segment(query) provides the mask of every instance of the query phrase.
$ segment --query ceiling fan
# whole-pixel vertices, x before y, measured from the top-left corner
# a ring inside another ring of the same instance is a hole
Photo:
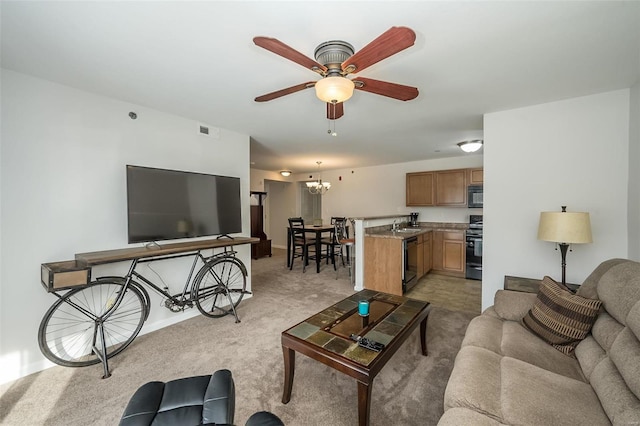
[[[344,115],[343,102],[350,98],[355,89],[404,101],[418,97],[418,88],[361,77],[350,79],[345,77],[349,74],[359,72],[372,65],[413,45],[416,37],[414,31],[406,27],[392,27],[356,53],[353,46],[344,41],[336,40],[322,43],[314,51],[315,61],[274,38],[256,37],[253,40],[256,45],[292,61],[321,75],[323,79],[303,83],[254,98],[256,102],[265,102],[309,88],[315,87],[318,98],[327,103],[327,119],[334,120]]]

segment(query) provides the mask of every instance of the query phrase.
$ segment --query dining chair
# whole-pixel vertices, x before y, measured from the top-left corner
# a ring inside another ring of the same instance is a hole
[[[288,269],[292,270],[295,257],[296,258],[301,258],[303,263],[303,272],[305,272],[309,259],[309,247],[315,247],[315,239],[311,238],[307,238],[306,233],[304,230],[304,221],[302,217],[288,218],[289,226],[289,235],[291,248],[290,268]]]
[[[331,224],[333,227],[330,233],[329,239],[323,240],[323,244],[326,244],[328,257],[327,260],[327,264],[330,257],[335,271],[336,269],[336,264],[335,259],[338,254],[341,258],[344,267],[344,260],[342,251],[342,247],[338,241],[336,237],[335,227],[336,223],[341,222],[346,223],[346,217],[337,217],[333,216],[335,217],[331,217]],[[346,235],[348,238],[348,228],[346,231]]]
[[[349,238],[348,233],[348,229],[346,225],[346,219],[341,221],[337,220],[335,223],[334,228],[335,237],[338,244],[343,267],[345,266],[344,257],[345,250],[347,254],[347,262],[350,279],[353,284],[352,260],[351,256],[354,252],[355,238]],[[338,277],[339,272],[336,267],[336,280]]]

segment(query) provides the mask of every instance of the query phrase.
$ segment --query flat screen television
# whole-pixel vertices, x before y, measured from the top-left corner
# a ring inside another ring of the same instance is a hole
[[[238,233],[242,231],[241,214],[240,179],[236,177],[222,176],[173,170],[127,165],[127,192],[128,242],[133,243]]]

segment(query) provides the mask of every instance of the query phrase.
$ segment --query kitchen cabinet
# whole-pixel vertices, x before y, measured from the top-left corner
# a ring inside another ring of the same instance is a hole
[[[431,206],[435,205],[434,190],[434,172],[420,172],[416,173],[406,173],[406,206]]]
[[[483,183],[483,168],[476,168],[474,169],[467,169],[468,174],[467,177],[467,181],[468,185],[482,185]]]
[[[406,206],[432,206],[467,207],[467,187],[471,184],[482,184],[483,180],[483,168],[478,168],[474,169],[459,169],[406,173]]]
[[[436,203],[437,206],[455,206],[466,207],[467,201],[467,169],[457,169],[455,170],[436,171],[435,187]]]
[[[445,231],[433,231],[432,263],[432,270],[441,274],[465,278],[465,262],[466,252],[464,231],[450,230]]]
[[[392,294],[397,295],[402,295],[402,279],[403,267],[402,260],[403,240],[396,238],[387,238],[365,237],[364,252],[364,266],[365,288]]]

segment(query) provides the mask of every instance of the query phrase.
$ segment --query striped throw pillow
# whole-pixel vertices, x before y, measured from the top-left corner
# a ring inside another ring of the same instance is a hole
[[[573,293],[565,285],[555,282],[552,278],[545,276],[540,286],[538,296],[533,307],[523,318],[523,323],[526,328],[561,352],[567,355],[573,355],[573,351],[580,341],[584,339],[590,331],[596,319],[602,303],[600,300],[584,298]]]

